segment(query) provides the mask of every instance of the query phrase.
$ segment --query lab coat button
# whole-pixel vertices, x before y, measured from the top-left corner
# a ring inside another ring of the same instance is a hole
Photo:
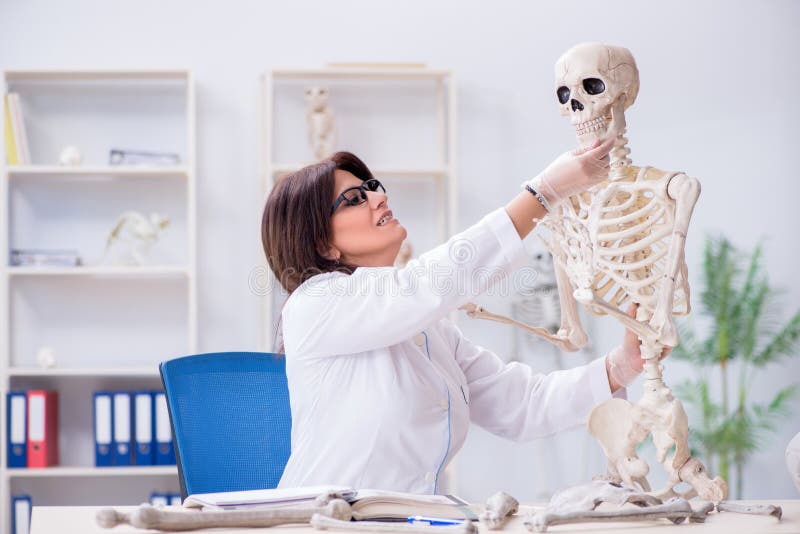
[[[442,409],[446,411],[448,410],[448,402],[446,399],[442,399],[439,404]]]
[[[432,472],[427,472],[425,475],[425,481],[430,484],[434,483],[436,478],[434,473]]]
[[[420,334],[415,335],[413,339],[414,343],[419,346],[422,347],[425,343],[425,337],[423,333],[418,333]]]

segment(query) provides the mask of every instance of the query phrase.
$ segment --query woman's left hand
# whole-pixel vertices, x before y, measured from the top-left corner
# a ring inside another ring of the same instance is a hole
[[[644,362],[641,357],[640,342],[638,335],[630,329],[626,329],[622,344],[613,349],[606,358],[606,367],[612,392],[631,383],[642,371]],[[628,315],[635,318],[638,305],[632,302],[627,311]],[[659,361],[666,357],[671,351],[673,347],[664,347]]]

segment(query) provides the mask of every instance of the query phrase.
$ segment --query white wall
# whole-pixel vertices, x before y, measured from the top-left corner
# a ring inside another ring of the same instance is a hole
[[[783,301],[795,310],[800,302],[800,282],[797,278],[800,181],[795,164],[798,118],[800,4],[791,0],[638,2],[633,0],[554,3],[515,1],[378,1],[294,2],[229,0],[225,2],[131,0],[19,1],[0,1],[0,69],[139,68],[188,68],[194,70],[198,87],[200,342],[201,351],[254,349],[258,336],[258,300],[248,288],[248,273],[260,264],[258,224],[258,75],[269,67],[318,66],[333,61],[416,61],[456,71],[459,82],[459,134],[460,227],[465,227],[515,194],[522,177],[529,177],[574,142],[570,126],[557,114],[552,84],[553,61],[566,49],[579,41],[596,40],[627,46],[636,56],[642,79],[639,99],[627,115],[634,163],[685,171],[701,179],[704,191],[695,211],[687,248],[694,279],[698,274],[703,235],[721,231],[741,247],[751,247],[760,239],[766,239],[765,261],[773,283],[785,291]],[[476,429],[459,458],[458,489],[467,498],[482,499],[497,488],[508,488],[524,501],[536,497],[534,479],[545,466],[533,460],[536,444],[509,445]],[[791,435],[800,429],[800,403],[794,403],[794,413],[778,434],[769,438],[747,468],[746,498],[797,497],[783,465],[783,450]],[[751,396],[764,402],[775,389],[800,378],[797,359],[765,372],[756,380]],[[509,351],[511,332],[498,324],[464,324],[469,337],[502,353]],[[588,461],[562,456],[559,484],[576,481],[602,467],[594,444]],[[617,342],[623,330],[608,320],[596,339],[597,348],[604,351]],[[687,366],[667,361],[669,382],[678,383],[688,374]],[[580,444],[582,429],[569,441]]]

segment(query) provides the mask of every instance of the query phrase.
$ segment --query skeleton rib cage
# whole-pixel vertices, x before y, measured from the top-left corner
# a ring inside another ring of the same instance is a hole
[[[665,193],[669,180],[678,173],[668,173],[647,167],[638,168],[631,167],[627,177],[618,181],[602,183],[582,195],[573,196],[563,206],[561,212],[545,218],[541,224],[551,232],[550,240],[543,239],[558,265],[569,273],[572,288],[593,315],[606,315],[605,311],[591,304],[591,293],[619,310],[629,301],[637,302],[651,316],[655,309],[658,284],[664,275],[674,227],[674,201]],[[690,311],[686,275],[686,265],[683,261],[676,277],[673,315],[685,315]]]

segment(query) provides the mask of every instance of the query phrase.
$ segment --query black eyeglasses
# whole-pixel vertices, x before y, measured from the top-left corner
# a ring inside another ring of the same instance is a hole
[[[349,188],[343,191],[337,198],[331,210],[331,216],[342,202],[347,206],[355,206],[364,203],[367,199],[367,192],[375,192],[379,191],[385,193],[385,187],[375,178],[366,180],[359,186]]]

